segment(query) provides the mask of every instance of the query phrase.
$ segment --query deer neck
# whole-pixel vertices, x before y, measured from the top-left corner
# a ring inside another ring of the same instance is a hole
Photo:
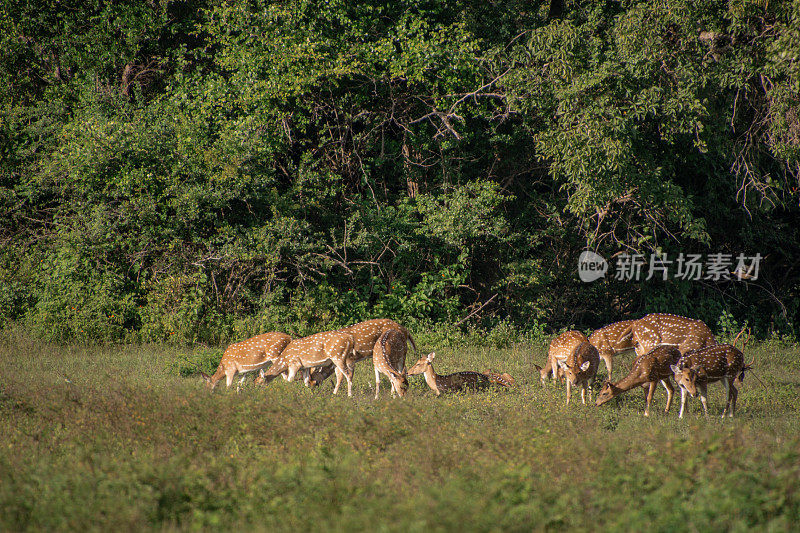
[[[619,392],[627,391],[635,387],[643,384],[648,381],[645,377],[648,373],[646,372],[638,372],[634,374],[630,374],[613,385],[621,391]]]
[[[434,370],[432,365],[428,365],[426,369],[423,374],[426,382],[428,386],[438,394],[440,393],[439,387],[437,385],[437,376]]]

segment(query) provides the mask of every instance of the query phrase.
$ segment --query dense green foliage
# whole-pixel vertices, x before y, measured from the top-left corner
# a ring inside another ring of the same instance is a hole
[[[664,390],[656,392],[650,418],[642,416],[644,400],[640,391],[631,391],[603,406],[564,405],[564,388],[540,387],[531,363],[543,360],[546,344],[524,344],[500,351],[461,346],[456,350],[437,350],[437,372],[490,367],[510,372],[520,383],[513,390],[435,397],[417,376],[404,400],[390,400],[384,385],[382,399],[374,401],[369,362],[357,365],[353,398],[331,396],[331,380],[315,391],[279,379],[263,389],[246,385],[239,394],[222,389],[209,396],[198,377],[179,378],[173,367],[178,347],[76,347],[5,335],[0,338],[0,363],[6,372],[0,387],[0,529],[7,531],[141,530],[386,531],[475,531],[610,530],[794,531],[800,516],[800,446],[799,425],[800,349],[775,343],[744,350],[748,362],[755,354],[762,386],[749,374],[740,390],[737,417],[719,420],[725,397],[719,384],[709,386],[709,420],[703,418],[698,399],[691,402],[684,420],[677,419],[677,403],[666,416]]]
[[[0,326],[16,321],[52,339],[220,342],[275,328],[303,332],[374,316],[389,316],[414,323],[528,330],[577,324],[589,326],[654,310],[690,314],[711,322],[746,321],[761,332],[797,333],[800,322],[800,194],[800,1],[688,0],[665,2],[521,2],[240,0],[96,2],[3,0],[0,22]],[[718,281],[579,282],[576,257],[587,246],[610,258],[619,251],[765,255],[758,281]]]

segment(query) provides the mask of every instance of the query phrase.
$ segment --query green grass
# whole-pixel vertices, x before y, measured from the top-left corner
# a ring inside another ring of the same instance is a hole
[[[519,345],[499,351],[486,348],[437,349],[436,370],[441,373],[467,369],[508,371],[519,380],[515,390],[435,397],[417,376],[405,400],[390,400],[386,381],[381,399],[374,402],[371,363],[357,366],[353,398],[331,396],[332,381],[313,391],[277,380],[263,389],[248,385],[238,394],[223,389],[210,396],[197,376],[182,376],[180,361],[207,358],[207,350],[188,351],[156,346],[86,347],[52,345],[9,333],[0,342],[3,377],[0,398],[0,530],[104,530],[245,528],[263,530],[531,531],[618,528],[625,530],[792,530],[800,519],[800,348],[773,345],[746,350],[747,360],[756,355],[756,371],[764,387],[749,375],[741,391],[736,419],[718,419],[725,401],[720,385],[709,386],[711,419],[703,419],[697,399],[691,402],[687,419],[677,420],[677,402],[666,416],[664,389],[657,391],[651,418],[642,417],[643,393],[634,390],[602,407],[564,404],[564,388],[539,386],[532,363],[544,360],[545,347]],[[631,358],[616,363],[621,375]]]

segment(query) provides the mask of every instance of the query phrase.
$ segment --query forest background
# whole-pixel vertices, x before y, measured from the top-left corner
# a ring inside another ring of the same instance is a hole
[[[394,1],[47,1],[2,0],[0,28],[0,328],[19,327],[55,342],[155,342],[220,344],[270,330],[304,334],[373,317],[393,317],[414,329],[489,339],[497,345],[521,336],[540,337],[567,326],[592,327],[656,310],[697,317],[723,333],[746,323],[761,336],[798,337],[800,318],[800,1]],[[762,255],[758,280],[602,279],[588,285],[578,279],[577,258],[587,248],[611,260],[622,253]]]

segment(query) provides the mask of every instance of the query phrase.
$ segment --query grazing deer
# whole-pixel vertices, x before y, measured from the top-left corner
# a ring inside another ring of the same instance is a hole
[[[676,383],[680,386],[681,394],[681,405],[679,418],[683,417],[687,391],[692,397],[699,394],[705,416],[708,416],[707,405],[707,384],[712,382],[721,381],[724,387],[728,390],[727,402],[722,414],[734,417],[738,392],[735,386],[736,381],[741,382],[744,376],[744,371],[752,367],[752,362],[745,367],[743,353],[730,344],[721,344],[687,352],[681,357],[677,363],[671,367]]]
[[[288,369],[288,381],[293,381],[298,372],[303,371],[307,379],[311,369],[332,362],[335,367],[337,379],[333,392],[337,394],[343,376],[347,379],[348,396],[352,396],[352,380],[355,361],[354,340],[351,334],[338,330],[318,333],[307,337],[291,341],[269,369],[260,376],[260,380],[268,383]]]
[[[383,333],[391,329],[399,331],[412,346],[416,355],[417,347],[413,338],[407,329],[391,319],[371,319],[337,330],[352,334],[355,344],[355,362],[372,357],[375,344]],[[307,384],[313,387],[320,384],[336,370],[332,364],[319,366],[312,374]]]
[[[582,332],[575,330],[571,330],[561,334],[551,341],[549,348],[547,361],[544,368],[534,365],[540,373],[540,378],[543,385],[552,373],[553,379],[561,380],[563,373],[557,361],[564,361],[574,350],[580,344],[589,340]]]
[[[659,346],[650,352],[636,358],[628,375],[615,383],[606,380],[597,398],[595,406],[600,406],[618,395],[635,387],[647,384],[648,388],[644,415],[649,417],[649,410],[653,395],[659,381],[663,384],[667,392],[667,400],[665,412],[669,412],[673,397],[674,389],[669,379],[673,374],[671,366],[676,364],[682,355],[675,346]]]
[[[683,355],[689,351],[716,345],[716,340],[708,326],[703,321],[665,313],[653,313],[633,322],[632,327],[633,341],[637,355],[642,355],[661,345],[674,345]]]
[[[279,357],[281,353],[292,340],[289,335],[278,332],[270,332],[231,345],[227,348],[222,357],[216,372],[211,377],[201,371],[201,375],[206,382],[209,390],[213,391],[219,381],[225,376],[227,388],[230,388],[234,378],[237,374],[243,374],[237,386],[237,391],[246,378],[248,373],[262,369],[272,361]]]
[[[592,393],[588,382],[595,377],[599,366],[599,357],[598,350],[586,340],[578,345],[569,355],[566,360],[558,360],[558,365],[564,370],[566,379],[567,405],[569,404],[571,396],[571,386],[581,386],[581,393],[582,403],[586,405],[586,392],[588,388],[590,402]]]
[[[466,390],[479,390],[487,388],[493,384],[509,387],[511,383],[505,378],[482,373],[467,371],[459,372],[447,375],[439,375],[435,373],[432,362],[435,357],[435,352],[422,357],[408,370],[407,375],[414,375],[423,374],[427,385],[439,396],[443,392],[454,392]]]
[[[403,398],[409,386],[406,375],[405,364],[407,347],[405,335],[396,329],[389,329],[382,334],[376,342],[373,351],[373,362],[376,382],[375,399],[379,398],[380,374],[385,374],[391,383],[391,393],[393,397],[395,393]]]
[[[613,357],[618,353],[625,351],[634,349],[632,330],[633,320],[626,320],[613,323],[602,328],[595,330],[588,338],[589,342],[598,349],[599,356],[604,362],[608,372],[608,380],[611,380],[613,363]]]

